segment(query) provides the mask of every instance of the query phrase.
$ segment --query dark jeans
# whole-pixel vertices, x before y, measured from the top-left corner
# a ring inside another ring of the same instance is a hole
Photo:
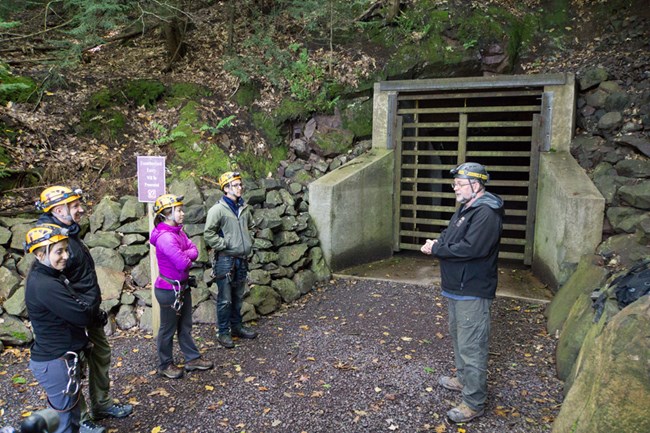
[[[459,300],[448,299],[449,323],[449,328],[452,339],[458,380],[464,385],[462,393],[464,402],[475,411],[484,408],[487,397],[487,378],[488,346],[490,331],[490,308],[492,300],[488,299],[468,300]]]
[[[219,334],[229,334],[232,327],[240,327],[242,322],[241,310],[242,306],[248,267],[247,260],[230,256],[220,255],[213,264],[213,271],[217,278],[218,293],[217,298],[217,324]]]
[[[54,432],[59,433],[79,433],[81,409],[78,400],[81,389],[76,394],[71,396],[64,393],[69,379],[67,366],[63,359],[56,359],[54,360],[41,362],[30,360],[29,366],[34,376],[41,386],[46,390],[49,406],[57,411],[60,417],[59,428]]]
[[[155,295],[160,307],[160,326],[157,341],[157,345],[159,360],[159,366],[162,370],[173,363],[173,336],[177,333],[179,346],[186,362],[199,358],[200,354],[191,335],[192,325],[192,308],[191,291],[189,288],[184,290],[183,297],[183,304],[180,311],[180,315],[172,308],[175,298],[175,291],[155,288]]]

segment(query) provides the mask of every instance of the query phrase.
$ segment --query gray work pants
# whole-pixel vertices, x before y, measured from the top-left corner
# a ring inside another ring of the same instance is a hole
[[[475,411],[484,408],[487,397],[487,376],[488,346],[490,331],[490,313],[491,299],[465,300],[448,299],[449,328],[452,339],[457,377],[463,385],[463,401]]]

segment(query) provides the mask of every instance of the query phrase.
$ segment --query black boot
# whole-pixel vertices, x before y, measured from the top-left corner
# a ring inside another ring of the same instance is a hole
[[[252,329],[248,327],[241,325],[232,328],[232,335],[243,339],[253,339],[257,337],[258,333]]]
[[[230,334],[225,333],[223,334],[218,334],[217,336],[217,340],[220,345],[226,348],[230,349],[235,347],[235,345],[232,339]]]

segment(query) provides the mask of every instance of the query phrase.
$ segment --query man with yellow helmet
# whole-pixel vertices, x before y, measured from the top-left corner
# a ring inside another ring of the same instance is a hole
[[[204,237],[207,244],[214,251],[213,272],[218,286],[217,305],[217,322],[218,330],[217,341],[225,348],[234,348],[233,336],[246,339],[253,339],[257,337],[258,333],[252,329],[243,325],[241,311],[248,268],[248,257],[252,250],[252,240],[250,231],[254,224],[250,208],[242,199],[243,187],[241,173],[229,171],[221,175],[218,181],[224,195],[209,211],[207,216],[204,233]]]
[[[106,313],[100,310],[101,292],[97,278],[94,261],[88,249],[80,238],[80,221],[85,212],[81,200],[83,192],[79,189],[72,189],[65,186],[57,185],[45,189],[36,203],[36,208],[44,212],[38,220],[38,224],[50,224],[67,230],[70,256],[63,273],[68,280],[71,288],[89,308],[97,311],[104,320],[103,324],[98,321],[87,327],[88,336],[93,348],[86,357],[89,371],[88,383],[91,407],[89,412],[81,393],[81,405],[82,409],[80,433],[103,433],[107,430],[93,421],[108,417],[122,418],[132,413],[133,407],[128,404],[115,404],[109,394],[110,388],[109,370],[111,357],[111,349],[103,327],[106,319]]]
[[[33,264],[27,276],[25,294],[25,301],[29,317],[34,331],[35,339],[30,351],[30,368],[39,384],[46,390],[49,405],[59,413],[59,432],[79,432],[81,409],[78,403],[81,392],[80,357],[88,345],[88,338],[85,331],[86,327],[92,326],[97,317],[98,306],[94,309],[88,308],[75,297],[63,273],[69,259],[68,246],[68,237],[66,230],[54,225],[44,225],[30,229],[26,235],[24,247],[26,253],[33,253],[37,259]]]

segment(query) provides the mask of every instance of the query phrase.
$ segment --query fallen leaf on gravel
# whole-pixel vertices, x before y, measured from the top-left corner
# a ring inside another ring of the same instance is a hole
[[[313,391],[311,395],[312,398],[319,398],[323,396],[324,394],[324,392],[322,391]]]
[[[209,391],[213,391],[214,390],[214,386],[210,385],[205,385],[205,389]]]
[[[166,397],[169,397],[170,395],[168,391],[166,389],[162,388],[159,388],[155,390],[148,394],[150,396],[158,395]]]
[[[21,416],[26,418],[27,417],[28,417],[33,413],[30,411],[25,412],[21,413]]]
[[[301,325],[299,328],[304,330],[307,331],[310,329],[308,325]]]
[[[445,433],[446,431],[446,426],[443,424],[439,424],[439,425],[435,427],[435,432],[438,433]]]
[[[409,360],[412,359],[412,356],[408,354],[407,353],[404,357],[404,358]]]
[[[408,337],[405,336],[401,337],[401,340],[408,342],[413,340],[413,338],[412,337]]]
[[[374,391],[378,393],[382,391],[383,390],[379,387],[375,387],[374,390]]]
[[[271,425],[273,426],[271,427],[276,427],[282,423],[280,420],[274,420]]]
[[[439,332],[438,332],[435,334],[437,338],[442,339],[444,338],[444,335]]]
[[[269,390],[270,389],[264,386],[260,386],[259,388],[258,386],[258,390],[264,392]]]
[[[249,376],[244,379],[244,382],[249,383],[254,381],[255,379],[255,377],[253,376]]]
[[[161,427],[159,426],[157,426],[151,429],[151,433],[159,433],[163,431]]]
[[[317,360],[313,357],[307,357],[306,360],[309,361],[315,362]]]

